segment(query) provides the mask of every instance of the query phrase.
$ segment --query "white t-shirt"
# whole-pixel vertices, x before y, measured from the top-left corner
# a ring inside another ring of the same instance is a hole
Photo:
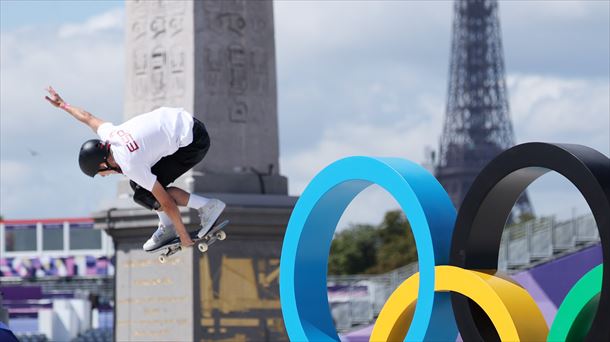
[[[193,116],[181,108],[174,108],[162,107],[150,112],[139,115],[117,126],[107,122],[99,126],[97,132],[101,140],[108,141],[115,160],[125,176],[147,190],[151,191],[157,178],[151,171],[152,166],[158,162],[162,157],[173,154],[181,147],[189,145],[193,140]]]

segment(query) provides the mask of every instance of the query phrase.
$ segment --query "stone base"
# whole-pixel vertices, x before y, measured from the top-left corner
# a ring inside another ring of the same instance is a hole
[[[280,175],[275,175],[237,174],[216,174],[194,175],[191,173],[187,173],[176,180],[172,185],[183,189],[189,192],[202,193],[220,193],[243,194],[258,194],[287,195],[288,191],[288,185],[287,178]],[[118,184],[118,195],[133,194],[128,180],[121,180]]]
[[[194,191],[198,193],[221,193],[244,194],[267,194],[286,195],[288,192],[287,178],[279,175],[267,175],[245,174],[205,174],[204,176],[192,175],[195,186]]]
[[[286,341],[287,337],[283,323],[279,299],[279,264],[282,241],[289,218],[296,201],[295,197],[277,195],[227,194],[202,194],[223,200],[228,205],[220,218],[232,221],[226,229],[227,239],[212,245],[207,253],[203,254],[193,247],[172,255],[164,265],[157,260],[159,254],[146,253],[141,249],[144,242],[156,228],[158,220],[156,214],[143,208],[118,205],[116,209],[94,213],[95,228],[104,229],[113,237],[116,252],[115,297],[115,339],[123,341],[252,340],[263,340]],[[198,228],[199,220],[196,211],[181,207],[182,220],[190,231]]]

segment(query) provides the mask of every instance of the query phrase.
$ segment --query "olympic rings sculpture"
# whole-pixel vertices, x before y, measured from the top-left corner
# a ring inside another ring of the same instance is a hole
[[[456,340],[458,328],[463,340],[567,340],[610,341],[610,267],[602,267],[610,258],[610,159],[596,150],[580,145],[540,143],[527,143],[506,150],[489,163],[476,178],[457,215],[446,192],[438,182],[427,170],[407,160],[391,158],[349,157],[335,162],[323,170],[312,180],[299,199],[290,218],[283,244],[280,265],[280,298],[285,325],[290,339],[296,341],[339,340],[330,314],[326,289],[326,274],[331,240],[341,215],[357,194],[373,183],[382,187],[396,199],[410,222],[417,248],[420,272],[405,280],[389,298],[378,317],[370,341],[405,340]],[[550,331],[535,302],[525,289],[508,277],[497,273],[498,251],[504,225],[518,196],[537,178],[549,171],[556,171],[574,184],[588,203],[597,224],[601,241],[603,263],[589,272],[576,283],[561,304]]]

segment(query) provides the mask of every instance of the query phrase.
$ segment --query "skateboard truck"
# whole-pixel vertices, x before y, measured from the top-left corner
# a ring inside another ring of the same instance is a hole
[[[202,237],[198,237],[198,232],[193,232],[190,234],[192,239],[197,245],[198,250],[202,253],[208,252],[210,246],[217,241],[225,240],[227,236],[223,229],[229,224],[229,220],[225,220],[215,226],[207,233]],[[182,250],[179,238],[175,238],[170,242],[159,248],[150,252],[155,252],[161,250],[165,250],[157,259],[162,263],[166,263],[169,257],[170,256]]]

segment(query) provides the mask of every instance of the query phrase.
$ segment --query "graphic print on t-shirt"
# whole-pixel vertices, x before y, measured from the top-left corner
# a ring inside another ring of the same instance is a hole
[[[133,152],[139,149],[137,142],[133,139],[132,135],[128,133],[123,130],[117,130],[117,135],[121,138],[123,142],[130,152]]]

